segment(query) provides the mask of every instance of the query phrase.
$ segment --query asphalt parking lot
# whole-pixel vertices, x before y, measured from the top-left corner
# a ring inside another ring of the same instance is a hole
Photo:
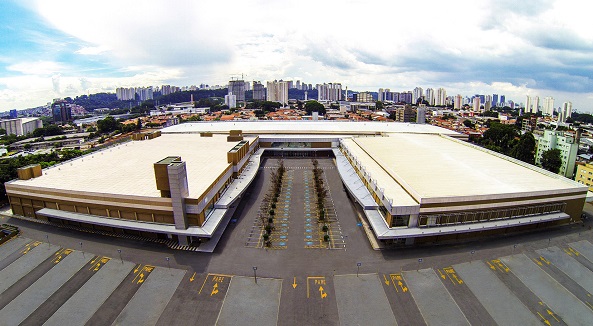
[[[13,220],[7,221],[20,226],[24,234],[0,246],[0,324],[5,325],[139,325],[396,325],[593,325],[593,234],[587,227],[571,226],[542,233],[522,235],[483,242],[424,248],[376,250],[372,249],[330,159],[319,160],[330,189],[337,222],[336,237],[342,246],[308,246],[307,200],[304,195],[312,166],[310,159],[287,159],[291,183],[285,248],[270,249],[246,246],[261,199],[276,159],[267,159],[263,167],[214,254],[174,251],[153,244],[121,239],[101,237]]]

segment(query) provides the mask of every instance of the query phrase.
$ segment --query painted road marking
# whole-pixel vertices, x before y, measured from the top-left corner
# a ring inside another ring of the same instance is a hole
[[[323,287],[324,285],[327,286],[326,282],[326,278],[322,276],[313,276],[311,277],[307,277],[307,298],[310,298],[310,282],[313,281],[311,285],[312,287],[318,291],[321,299],[325,299],[327,297],[327,293]]]
[[[228,282],[226,281],[231,279],[233,275],[219,274],[212,274],[208,273],[198,293],[200,295],[208,282],[208,289],[210,296],[214,296],[220,292],[219,287],[219,283]]]
[[[139,265],[138,267],[134,269],[134,273],[137,274],[132,281],[132,283],[141,284],[145,282],[146,278],[155,268],[154,266],[150,265],[145,265],[144,267],[140,268],[143,265]]]
[[[408,292],[408,288],[401,274],[390,274],[390,278],[393,285],[397,293],[401,291],[397,288],[399,287],[401,289],[402,293],[404,293]]]
[[[492,264],[500,271],[506,273],[510,272],[510,268],[503,262],[499,259],[493,259],[495,260],[491,260]]]
[[[448,278],[454,285],[460,285],[464,283],[463,281],[457,274],[453,267],[445,267],[442,272],[439,268],[437,271],[438,271],[440,276],[443,280]]]
[[[28,253],[34,248],[41,244],[42,243],[38,241],[34,241],[25,245],[25,247],[21,253],[23,255],[27,254]]]
[[[57,257],[53,260],[54,265],[55,264],[58,264],[62,259],[74,251],[71,249],[60,249],[53,255]]]

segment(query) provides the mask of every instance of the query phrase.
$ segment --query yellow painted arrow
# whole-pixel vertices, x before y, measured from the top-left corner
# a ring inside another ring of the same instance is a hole
[[[327,293],[325,293],[323,288],[321,285],[319,288],[320,295],[322,299],[327,297]]]
[[[384,277],[384,281],[387,286],[389,286],[390,283],[388,279],[387,279],[385,274],[383,275]]]
[[[442,273],[440,269],[437,269],[442,279],[446,279],[446,276]]]
[[[540,256],[541,261],[547,264],[548,265],[550,265],[550,262],[544,258],[545,257]]]
[[[537,265],[542,266],[544,265],[538,260],[534,258],[533,260]]]
[[[219,292],[218,287],[218,283],[214,283],[216,284],[213,287],[213,291],[212,289],[211,296],[212,296],[218,293]]]
[[[538,312],[537,313],[546,325],[551,326],[551,323]]]
[[[547,309],[546,308],[547,313],[551,316],[558,322],[560,322],[560,321],[551,310]]]
[[[196,273],[195,271],[191,277],[190,277],[189,281],[192,282],[196,279],[195,278]]]
[[[293,278],[293,282],[292,285],[293,289],[296,289],[297,285],[296,281],[296,277]]]
[[[575,256],[579,256],[580,254],[579,252],[575,250],[571,247],[569,247],[569,250],[575,254]]]
[[[489,262],[487,262],[487,263],[492,270],[496,270],[496,267]]]

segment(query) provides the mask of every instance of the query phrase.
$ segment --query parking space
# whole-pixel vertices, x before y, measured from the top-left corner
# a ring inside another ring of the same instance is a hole
[[[258,278],[256,283],[254,278],[234,276],[232,279],[219,315],[216,324],[221,326],[228,325],[260,326],[271,325],[276,325],[278,320],[278,314],[281,296],[282,280],[278,279],[262,278]]]
[[[547,265],[552,264],[569,277],[586,291],[590,294],[593,293],[593,272],[582,265],[570,255],[569,255],[558,247],[555,246],[544,249],[535,251],[545,259],[541,260]]]
[[[408,287],[401,273],[393,273],[391,274],[384,274],[381,281],[395,317],[397,321],[400,325],[426,325],[422,316],[412,297]]]
[[[372,321],[373,324],[380,325],[397,325],[396,320],[377,274],[361,274],[359,275],[339,275],[334,277],[334,284],[339,315],[341,325],[364,325]]]
[[[303,325],[339,325],[338,308],[337,310],[336,299],[332,277],[319,276],[314,275],[305,277],[293,277],[289,279],[285,279],[283,283],[282,298],[280,305],[280,317],[277,325],[293,325],[296,323]]]
[[[496,325],[495,321],[490,314],[484,307],[469,288],[462,277],[458,274],[457,269],[451,266],[441,268],[437,268],[436,271],[440,279],[445,287],[451,295],[471,325]],[[477,260],[476,264],[482,263]]]
[[[430,269],[421,269],[423,270],[403,272],[403,277],[406,281],[416,304],[418,307],[425,321],[429,325],[469,325],[469,322],[440,280],[434,270]]]
[[[28,239],[21,237],[16,237],[4,243],[0,246],[0,261],[2,261],[12,254],[21,249],[27,244],[33,242],[29,239]]]
[[[186,272],[185,270],[174,269],[158,267],[154,267],[139,289],[121,312],[114,322],[117,325],[155,325],[181,281]]]
[[[540,325],[540,320],[529,311],[525,306],[505,285],[494,273],[488,266],[480,261],[454,265],[455,270],[459,273],[468,287],[493,319],[500,325]]]
[[[221,274],[209,274],[201,275],[193,272],[186,274],[159,319],[156,325],[214,325],[218,316],[232,276]]]
[[[86,264],[89,261],[80,254],[72,254],[72,250],[63,249],[57,252],[57,256],[53,260],[55,266],[52,268],[7,305],[0,311],[0,320],[9,325],[15,325],[19,324],[23,321],[40,306]]]
[[[10,287],[27,274],[36,268],[37,266],[57,252],[61,248],[51,245],[44,245],[42,246],[37,243],[27,246],[18,253],[22,256],[0,271],[0,281],[0,293],[3,293]]]
[[[531,291],[551,308],[551,314],[539,316],[545,320],[556,319],[560,316],[563,321],[570,325],[588,325],[593,319],[593,311],[580,301],[571,293],[559,283],[541,269],[530,258],[523,254],[502,257],[501,259],[510,269]]]
[[[107,299],[111,294],[115,290],[134,267],[134,264],[129,262],[121,262],[117,260],[109,259],[106,263],[102,263],[106,257],[92,259],[86,267],[86,270],[94,272],[91,278],[62,305],[44,324],[57,326],[70,324],[71,325],[84,325]]]
[[[593,263],[593,244],[586,240],[580,240],[582,241],[574,242],[569,244],[569,248],[574,248],[572,249],[579,253],[579,256],[582,256],[588,260],[588,261]]]

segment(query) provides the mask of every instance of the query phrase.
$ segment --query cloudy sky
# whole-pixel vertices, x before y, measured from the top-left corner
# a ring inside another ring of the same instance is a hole
[[[415,87],[445,87],[449,95],[504,94],[517,102],[525,102],[525,95],[554,96],[556,108],[569,99],[578,111],[593,111],[593,21],[590,17],[590,2],[573,0],[508,0],[454,1],[430,0],[403,1],[355,0],[281,0],[154,1],[140,0],[1,0],[0,5],[0,111],[43,105],[54,98],[106,91],[113,92],[120,86],[225,84],[230,78],[244,74],[246,80],[300,79],[308,83],[339,82],[351,89],[376,91],[380,87],[398,91],[411,90]]]

